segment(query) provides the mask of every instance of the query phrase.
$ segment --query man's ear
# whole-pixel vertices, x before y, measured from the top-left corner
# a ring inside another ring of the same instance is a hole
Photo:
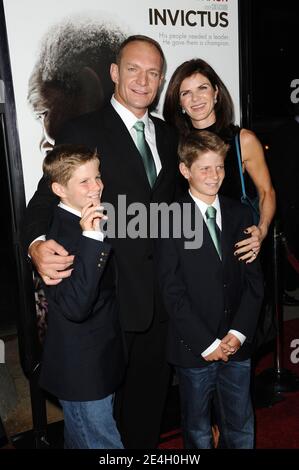
[[[61,198],[64,197],[65,193],[63,185],[60,184],[56,182],[53,182],[51,186],[52,190],[54,194]]]
[[[182,175],[188,180],[190,176],[190,172],[188,167],[184,164],[186,163],[181,162],[179,165],[179,169]]]
[[[116,84],[118,84],[119,78],[119,69],[117,64],[116,63],[112,63],[110,67],[110,74],[112,81]]]

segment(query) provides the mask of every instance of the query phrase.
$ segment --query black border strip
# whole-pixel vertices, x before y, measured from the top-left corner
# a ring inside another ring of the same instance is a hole
[[[251,43],[252,5],[251,0],[238,0],[238,15],[239,19],[238,23],[239,39],[239,67],[240,89],[240,123],[241,127],[251,128],[252,122],[252,65],[251,54],[252,50]]]
[[[27,377],[31,375],[36,368],[40,355],[40,349],[37,334],[37,326],[35,304],[31,270],[30,263],[27,262],[22,247],[22,223],[26,206],[21,155],[17,126],[15,102],[13,87],[11,68],[7,35],[3,2],[4,1],[0,0],[0,76],[4,83],[4,112],[0,116],[0,130],[3,134],[4,140],[6,166],[7,170],[9,194],[8,195],[11,212],[12,224],[11,231],[15,256],[17,265],[19,304],[19,311],[17,316],[18,332],[18,336],[20,351],[20,358],[23,370]]]

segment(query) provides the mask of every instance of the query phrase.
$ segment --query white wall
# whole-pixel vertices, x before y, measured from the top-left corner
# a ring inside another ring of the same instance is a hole
[[[41,129],[26,101],[28,80],[37,56],[40,39],[50,26],[58,22],[63,18],[76,14],[111,19],[129,34],[143,34],[153,37],[162,45],[167,61],[166,81],[157,112],[162,111],[162,102],[169,78],[176,67],[184,61],[198,56],[209,62],[224,81],[232,95],[235,106],[237,122],[239,118],[239,63],[238,40],[238,0],[232,0],[113,0],[109,2],[101,0],[30,0],[3,0],[5,11],[17,114],[26,196],[27,201],[31,198],[41,175],[42,156],[39,149]],[[157,14],[166,19],[166,26],[158,19],[156,23]],[[209,17],[213,24],[219,22],[217,26],[211,27],[208,22]]]

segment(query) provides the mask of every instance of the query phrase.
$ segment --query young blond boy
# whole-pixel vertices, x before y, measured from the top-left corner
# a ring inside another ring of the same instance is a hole
[[[99,171],[99,155],[80,145],[62,145],[56,147],[46,156],[43,166],[44,173],[53,191],[61,200],[56,208],[47,237],[60,243],[75,257],[71,276],[52,286],[44,286],[48,304],[48,326],[44,347],[40,378],[40,386],[58,397],[64,411],[65,437],[65,448],[86,448],[109,449],[123,447],[113,416],[113,395],[120,384],[123,377],[125,366],[125,357],[116,296],[115,266],[110,245],[106,242],[100,229],[100,221],[104,218],[100,201],[103,186]]]
[[[207,131],[194,131],[181,141],[179,147],[180,171],[189,184],[189,191],[180,202],[181,208],[187,203],[191,205],[194,220],[196,211],[203,220],[203,243],[199,249],[186,249],[186,237],[163,239],[159,242],[158,261],[159,278],[165,304],[170,317],[167,349],[169,362],[175,366],[179,381],[183,429],[186,448],[213,448],[211,425],[211,401],[215,396],[220,430],[220,447],[233,448],[252,448],[254,444],[254,423],[250,392],[250,354],[263,294],[263,285],[259,262],[245,263],[234,256],[234,244],[243,237],[245,228],[253,224],[250,210],[239,202],[217,195],[225,175],[224,162],[228,147],[219,137]]]

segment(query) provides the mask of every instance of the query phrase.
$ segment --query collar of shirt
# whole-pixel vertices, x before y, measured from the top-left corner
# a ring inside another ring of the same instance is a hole
[[[145,136],[146,140],[150,147],[154,160],[156,168],[157,174],[158,175],[162,167],[160,157],[157,150],[155,128],[153,121],[149,117],[148,110],[142,118],[138,118],[130,111],[124,106],[116,100],[114,94],[111,99],[111,104],[124,123],[128,130],[133,140],[136,145],[137,136],[136,131],[133,127],[137,121],[143,121],[145,125]]]
[[[103,241],[104,239],[104,235],[100,229],[101,228],[94,230],[84,230],[82,233],[83,236],[94,239],[98,241]],[[61,208],[71,213],[80,218],[82,217],[81,212],[71,207],[64,204],[64,203],[61,202],[57,205]]]
[[[145,125],[145,132],[150,129],[149,128],[150,126],[149,122],[148,111],[147,110],[142,118],[138,118],[129,110],[115,99],[114,94],[111,99],[111,103],[116,112],[117,112],[126,126],[130,133],[132,128],[137,121],[143,121]]]
[[[57,205],[61,208],[79,217],[80,219],[81,217],[81,212],[61,202]]]
[[[209,205],[213,206],[216,210],[216,223],[220,230],[222,229],[222,225],[221,212],[219,198],[217,194],[214,201],[212,204],[206,204],[205,202],[198,198],[193,195],[192,194],[190,190],[189,189],[189,193],[191,197],[192,198],[199,209],[206,223],[206,217],[205,213]]]

